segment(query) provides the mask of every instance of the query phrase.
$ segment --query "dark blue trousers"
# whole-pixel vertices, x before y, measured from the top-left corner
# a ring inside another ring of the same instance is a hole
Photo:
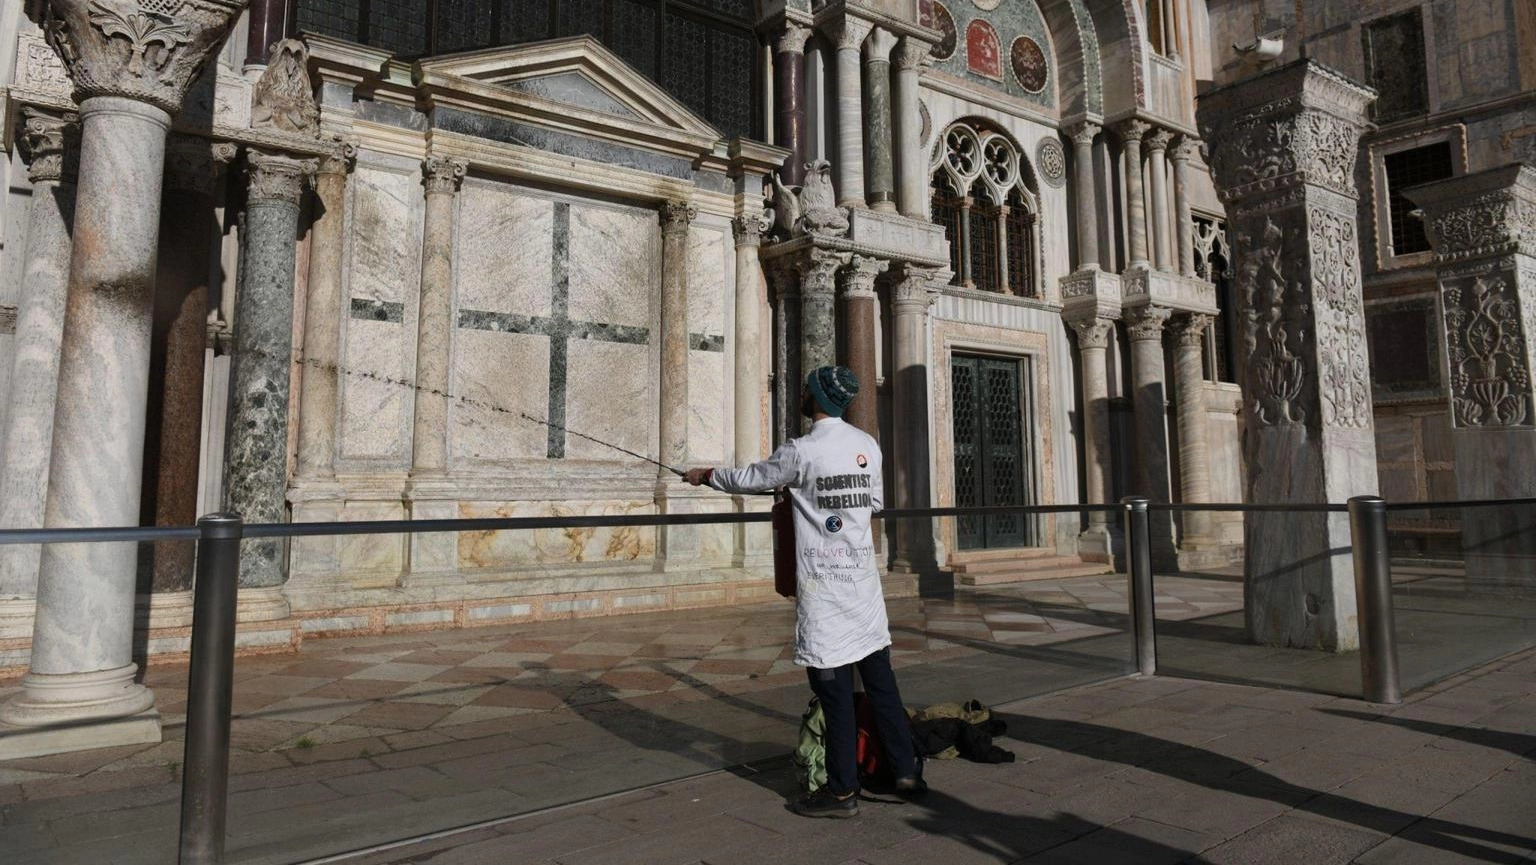
[[[838,795],[859,791],[860,787],[857,766],[857,725],[854,700],[854,669],[857,668],[875,715],[876,727],[886,757],[895,769],[896,779],[916,774],[916,762],[910,725],[890,662],[889,647],[878,650],[855,663],[827,669],[807,667],[811,687],[823,710],[825,721],[825,741],[828,788]]]

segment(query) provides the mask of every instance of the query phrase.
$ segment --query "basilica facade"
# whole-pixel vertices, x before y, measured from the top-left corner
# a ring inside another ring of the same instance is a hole
[[[439,0],[51,0],[0,22],[7,184],[0,251],[0,528],[191,524],[199,514],[230,509],[251,523],[766,511],[768,500],[690,489],[664,467],[750,463],[800,431],[799,382],[817,364],[845,363],[864,383],[849,419],[881,440],[889,506],[1095,505],[1136,493],[1160,502],[1333,501],[1379,489],[1398,501],[1519,494],[1487,467],[1531,460],[1530,350],[1473,357],[1448,262],[1531,252],[1536,65],[1530,4],[1498,0],[1467,16],[1440,0],[1374,0],[1344,17],[1331,5],[1245,0]],[[765,525],[493,531],[246,540],[241,551],[240,647],[284,651],[306,638],[752,602],[773,596]],[[191,544],[0,546],[0,670],[28,673],[28,692],[0,712],[0,723],[25,728],[63,715],[150,718],[135,659],[187,651],[194,565]],[[1122,547],[1118,523],[1101,512],[895,522],[881,534],[889,592],[1110,572]],[[1276,531],[1229,514],[1186,512],[1153,524],[1158,567],[1281,567],[1269,551],[1292,530],[1334,538],[1337,519]],[[1326,565],[1304,595],[1272,602],[1310,610],[1306,634],[1257,638],[1350,648],[1343,571]],[[1462,254],[1436,220],[1488,195],[1508,202],[1509,235]],[[1404,535],[1426,549],[1449,543],[1459,527],[1423,520]],[[1518,309],[1533,280],[1524,257],[1507,269]],[[1481,461],[1486,427],[1512,462]],[[1325,304],[1306,300],[1312,285],[1338,284]]]

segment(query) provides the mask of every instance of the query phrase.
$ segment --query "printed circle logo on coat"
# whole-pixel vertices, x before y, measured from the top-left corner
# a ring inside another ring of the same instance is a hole
[[[825,524],[827,530],[834,533],[839,532],[843,526],[843,522],[841,518],[833,514],[826,519]]]
[[[861,468],[867,467],[868,463],[868,458],[863,454],[861,453],[856,456],[856,463]]]

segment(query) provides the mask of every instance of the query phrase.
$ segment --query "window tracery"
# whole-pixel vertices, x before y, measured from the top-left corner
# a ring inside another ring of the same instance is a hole
[[[1038,228],[1038,200],[1031,186],[1033,177],[1027,158],[1012,140],[1000,132],[982,129],[963,122],[950,126],[943,135],[932,174],[932,210],[934,221],[943,226],[950,244],[953,284],[985,291],[1024,297],[1039,297]]]

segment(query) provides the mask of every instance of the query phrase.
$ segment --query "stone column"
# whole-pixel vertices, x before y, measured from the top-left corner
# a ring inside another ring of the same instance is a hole
[[[1149,266],[1146,205],[1143,189],[1143,174],[1141,152],[1142,137],[1152,128],[1146,123],[1138,120],[1128,120],[1116,127],[1123,141],[1124,183],[1129,231],[1129,261],[1126,269],[1145,269]]]
[[[928,219],[929,187],[926,155],[922,139],[920,99],[920,76],[923,63],[929,52],[929,44],[905,35],[901,40],[896,52],[895,110],[894,117],[896,151],[895,160],[898,175],[898,209],[903,215],[924,221]]]
[[[812,248],[807,251],[800,265],[802,283],[800,296],[801,304],[800,360],[802,377],[818,367],[837,364],[835,301],[835,277],[838,270],[850,260],[848,254]]]
[[[26,529],[43,527],[70,262],[72,222],[75,198],[79,127],[73,114],[54,114],[27,107],[17,143],[28,168],[32,191],[28,212],[28,227],[4,433],[0,440],[0,528]],[[0,638],[30,636],[42,546],[35,545],[0,545]]]
[[[860,384],[860,396],[850,406],[845,420],[879,439],[878,408],[876,396],[876,357],[879,348],[876,335],[878,309],[875,285],[876,277],[889,266],[889,262],[856,254],[839,274],[839,290],[844,312],[844,352],[842,361],[856,376]]]
[[[828,36],[836,47],[836,105],[837,158],[834,165],[836,182],[837,204],[844,207],[861,208],[866,206],[863,155],[863,127],[865,121],[861,91],[861,46],[871,31],[871,24],[845,14],[828,28]]]
[[[319,160],[315,186],[315,215],[310,228],[309,267],[307,277],[298,449],[296,473],[299,479],[322,479],[334,477],[334,457],[338,400],[338,386],[345,258],[345,211],[347,175],[356,152],[356,145],[341,145],[336,154]]]
[[[1177,243],[1177,255],[1178,271],[1183,277],[1196,278],[1194,261],[1193,220],[1190,202],[1190,162],[1198,151],[1199,141],[1182,135],[1170,154],[1173,164],[1175,236]]]
[[[1085,504],[1101,505],[1108,502],[1110,495],[1111,459],[1107,349],[1115,334],[1115,322],[1101,317],[1071,323],[1077,335],[1082,371],[1083,428],[1086,498]],[[1112,555],[1110,514],[1103,512],[1094,512],[1089,515],[1089,524],[1083,541],[1090,551],[1108,556]]]
[[[1146,171],[1150,179],[1151,209],[1148,220],[1153,236],[1153,260],[1154,268],[1161,271],[1168,271],[1172,269],[1171,241],[1168,223],[1168,206],[1166,170],[1166,149],[1172,138],[1172,133],[1165,129],[1157,129],[1145,138],[1147,152]]]
[[[735,265],[734,451],[736,464],[744,465],[762,458],[763,452],[761,415],[763,376],[760,366],[762,331],[760,311],[763,300],[763,274],[758,256],[762,233],[770,227],[762,214],[749,213],[734,220],[732,224],[736,252]]]
[[[1093,140],[1100,128],[1095,124],[1085,122],[1075,126],[1071,131],[1075,174],[1076,222],[1078,237],[1078,270],[1097,270],[1101,267],[1096,219],[1096,206],[1098,199],[1094,180],[1093,159]]]
[[[1204,94],[1199,103],[1199,125],[1211,157],[1213,178],[1227,206],[1237,297],[1242,298],[1244,415],[1248,501],[1258,504],[1336,503],[1378,490],[1372,402],[1361,290],[1355,173],[1358,140],[1372,92],[1306,59]],[[1250,635],[1257,643],[1340,651],[1358,647],[1350,532],[1345,514],[1247,514],[1245,612]]]
[[[868,109],[867,115],[868,137],[866,142],[868,163],[867,200],[873,209],[888,212],[897,211],[894,192],[893,135],[891,108],[891,69],[890,56],[897,38],[885,29],[874,28],[866,42],[867,55],[864,70]]]
[[[931,507],[929,406],[928,325],[929,310],[940,294],[932,286],[939,281],[934,270],[903,265],[892,287],[893,367],[890,373],[892,406],[891,491],[890,496],[896,508],[924,508]],[[897,550],[892,569],[923,575],[938,572],[932,519],[900,520],[896,528]]]
[[[258,74],[267,66],[272,45],[287,37],[293,23],[289,19],[289,0],[250,0],[244,69],[247,74]]]
[[[235,144],[213,144],[202,138],[173,135],[166,156],[164,207],[161,221],[151,349],[149,412],[146,425],[143,519],[147,525],[180,526],[193,525],[198,517],[199,474],[211,264],[221,232],[215,211],[216,197],[224,166],[238,155]],[[195,544],[184,540],[146,544],[142,549],[151,554],[151,590],[155,593],[188,593],[192,587]],[[180,621],[190,622],[190,594],[180,598]]]
[[[304,160],[252,151],[247,156],[248,187],[242,237],[230,378],[230,401],[225,469],[225,498],[227,510],[240,514],[249,524],[286,522],[288,420],[292,347],[295,262],[300,202],[317,166],[316,160]],[[251,620],[286,617],[288,606],[279,589],[286,577],[286,539],[247,539],[241,544],[240,587],[257,590],[242,595],[242,617]]]
[[[1203,314],[1184,314],[1173,325],[1175,341],[1175,379],[1179,440],[1181,501],[1187,505],[1211,502],[1209,453],[1204,382],[1204,347],[1206,332],[1213,320],[1212,316]],[[1183,531],[1181,547],[1192,548],[1208,544],[1212,539],[1210,512],[1190,511],[1182,514]]]
[[[1131,345],[1131,371],[1138,457],[1138,492],[1157,504],[1171,501],[1169,447],[1167,429],[1167,407],[1166,376],[1162,338],[1171,310],[1155,306],[1144,306],[1126,313],[1126,326]],[[1154,564],[1166,568],[1176,562],[1172,524],[1167,513],[1154,513],[1151,526]]]
[[[774,399],[778,410],[774,424],[776,445],[781,444],[798,433],[800,426],[798,410],[801,396],[800,332],[801,296],[799,274],[781,259],[779,264],[769,273],[774,289],[773,303],[775,312],[774,381]]]
[[[682,468],[688,460],[687,423],[689,407],[688,380],[688,254],[690,225],[696,214],[696,206],[685,202],[670,201],[661,205],[660,214],[662,229],[662,275],[659,401],[660,461],[669,466]],[[659,468],[659,477],[670,480],[671,473]]]
[[[442,477],[446,471],[449,368],[453,326],[452,316],[455,197],[467,169],[466,160],[434,156],[423,161],[425,203],[418,325],[412,446],[412,476]]]
[[[805,45],[812,34],[811,28],[786,20],[784,29],[775,42],[775,144],[791,151],[780,171],[781,181],[787,186],[795,186],[803,183],[808,151],[804,82]]]
[[[133,525],[139,520],[152,300],[166,135],[189,85],[226,36],[243,3],[232,0],[183,0],[172,13],[160,13],[142,26],[136,11],[85,0],[56,0],[47,6],[43,27],[74,83],[81,125],[80,161],[45,524],[51,528]],[[150,713],[154,694],[136,682],[132,648],[136,579],[135,543],[48,544],[41,556],[30,669],[21,691],[0,708],[0,723],[28,727],[64,725],[47,731],[0,736],[0,758],[159,740],[158,718]]]
[[[1450,379],[1450,411],[1458,497],[1464,500],[1536,497],[1536,400],[1531,377],[1536,368],[1536,189],[1536,167],[1510,164],[1408,189],[1407,196],[1423,209],[1437,258],[1444,332],[1442,343]],[[1530,530],[1530,507],[1485,507],[1462,513],[1462,534],[1468,586],[1476,591],[1532,596],[1531,562],[1536,558],[1536,541]]]

